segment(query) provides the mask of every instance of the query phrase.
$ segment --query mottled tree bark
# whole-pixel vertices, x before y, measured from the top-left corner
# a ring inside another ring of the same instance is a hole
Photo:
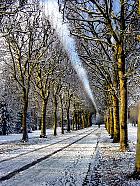
[[[40,137],[43,138],[47,137],[46,136],[46,113],[47,101],[45,100],[44,99],[42,103],[42,107],[41,120],[41,133]]]
[[[23,98],[23,102],[24,106],[23,106],[22,121],[22,126],[23,134],[22,141],[26,142],[27,141],[28,141],[27,124],[26,121],[27,114],[28,104],[28,96],[25,89],[23,91],[24,93]]]
[[[140,0],[138,0],[138,15],[140,15]]]
[[[126,150],[128,146],[128,142],[127,127],[127,83],[125,75],[125,59],[124,55],[125,56],[122,46],[118,46],[118,68],[119,74],[120,90],[120,149],[121,151],[125,151]]]
[[[113,112],[114,126],[114,137],[113,142],[115,143],[119,143],[120,139],[120,132],[119,117],[119,101],[117,97],[115,96],[117,95],[113,95]]]
[[[82,113],[83,112],[79,111],[79,130],[82,126]]]
[[[120,29],[121,31],[120,36],[120,40],[117,44],[116,46],[117,50],[118,68],[119,79],[120,89],[120,150],[125,152],[128,146],[128,142],[127,127],[127,80],[125,74],[125,60],[124,45],[124,41],[125,23],[125,2],[126,1],[122,0],[120,2],[121,7],[120,20]]]
[[[119,81],[118,73],[117,58],[116,52],[114,55],[114,63],[115,61],[114,67],[113,82],[113,84],[115,91],[113,91],[112,99],[113,107],[113,116],[114,122],[113,120],[114,124],[114,137],[113,142],[115,143],[119,143],[120,141],[120,130],[119,115],[119,100],[117,96],[117,92],[119,85],[118,79]],[[115,50],[114,51],[115,53]]]
[[[60,98],[61,108],[61,133],[64,134],[64,130],[63,121],[63,100],[64,99]]]
[[[113,139],[114,135],[114,128],[113,115],[113,108],[110,108],[110,114],[109,112],[110,116],[110,131],[111,139]]]
[[[57,134],[57,100],[56,96],[53,97],[54,111],[54,136],[58,135]]]
[[[139,102],[138,109],[138,122],[137,137],[137,141],[136,152],[136,156],[135,167],[136,171],[140,176],[140,104]]]
[[[80,112],[78,110],[77,115],[77,127],[79,131],[80,128]]]
[[[70,98],[68,99],[68,105],[67,105],[67,131],[70,132],[70,102],[71,101]],[[69,97],[69,96],[68,96]]]
[[[90,121],[90,112],[87,113],[88,121],[88,127],[90,127],[91,126]]]
[[[110,135],[110,116],[108,114],[107,119],[107,126],[108,132]]]
[[[78,114],[79,113],[75,112],[75,120],[76,130],[78,130]]]
[[[92,113],[90,113],[90,117],[89,118],[90,122],[90,126],[92,126]]]
[[[70,132],[70,112],[69,114],[70,111],[68,106],[67,111],[67,131]]]
[[[73,114],[72,126],[73,130],[74,130],[76,126],[76,114],[74,109]]]
[[[84,110],[82,113],[82,127],[84,130],[85,126],[85,121]]]
[[[88,115],[86,111],[85,113],[85,126],[87,129],[88,125]]]

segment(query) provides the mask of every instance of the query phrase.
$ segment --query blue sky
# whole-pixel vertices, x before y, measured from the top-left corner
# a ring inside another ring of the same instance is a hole
[[[118,14],[120,10],[120,1],[118,0],[114,0],[113,5],[113,9],[116,15],[117,14]]]

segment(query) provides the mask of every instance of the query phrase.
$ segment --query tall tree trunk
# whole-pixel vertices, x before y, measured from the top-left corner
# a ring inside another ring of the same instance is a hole
[[[114,127],[114,137],[113,142],[115,143],[119,143],[120,141],[120,130],[119,115],[119,100],[116,94],[116,93],[118,89],[119,84],[118,81],[119,80],[118,73],[117,59],[117,55],[115,52],[114,58],[114,62],[115,62],[114,66],[113,85],[115,89],[115,91],[113,93],[112,98],[113,102],[112,100],[113,106],[113,111]]]
[[[75,111],[74,109],[73,114],[73,115],[72,125],[73,131],[76,126],[76,116]]]
[[[85,126],[87,129],[88,125],[88,121],[87,112],[84,113],[85,121]]]
[[[128,146],[128,142],[127,127],[127,83],[125,75],[125,56],[124,51],[121,45],[120,47],[119,45],[118,50],[118,69],[119,73],[120,89],[120,150],[122,151],[126,151],[126,150]]]
[[[68,106],[67,111],[67,131],[70,132],[70,114],[69,111],[70,113],[70,108]]]
[[[117,44],[117,50],[118,68],[119,79],[120,87],[120,150],[125,152],[128,146],[128,142],[127,127],[127,80],[125,74],[125,57],[124,48],[124,44],[125,22],[125,0],[121,0],[120,3],[121,7],[120,18],[120,40]]]
[[[84,110],[82,113],[82,127],[84,130],[85,126],[85,121]]]
[[[115,143],[119,143],[120,139],[120,132],[119,117],[119,101],[117,97],[115,96],[117,95],[113,95],[113,112],[114,126],[114,137],[113,142]]]
[[[111,139],[113,139],[114,135],[114,129],[113,116],[113,110],[114,109],[110,108],[110,131]]]
[[[46,136],[46,113],[47,101],[45,100],[43,100],[42,104],[42,108],[41,121],[41,133],[40,137],[43,138],[47,137]]]
[[[4,135],[8,134],[7,125],[6,118],[3,118],[2,133],[2,135]]]
[[[61,96],[60,100],[61,106],[61,133],[64,134],[64,130],[63,119],[63,100]]]
[[[107,120],[107,130],[110,135],[110,116],[109,111],[108,109]]]
[[[56,94],[53,99],[54,105],[54,136],[58,135],[57,134],[57,101]]]
[[[92,113],[90,113],[90,117],[89,118],[90,122],[90,126],[92,126]]]
[[[81,113],[82,112],[78,111],[78,130],[80,130],[81,124]]]
[[[88,127],[92,126],[91,125],[91,115],[89,111],[88,113]]]
[[[137,137],[137,141],[136,152],[136,156],[135,167],[136,171],[138,174],[139,176],[140,174],[140,102],[138,105],[138,122]]]
[[[75,118],[76,130],[78,130],[78,113],[79,112],[75,111]]]
[[[138,1],[138,15],[140,15],[140,0],[136,0]]]
[[[26,142],[27,141],[28,141],[27,124],[26,120],[27,116],[28,104],[28,98],[27,97],[29,96],[26,95],[26,91],[24,91],[24,95],[23,100],[24,103],[22,117],[22,126],[23,134],[22,141]]]
[[[106,119],[107,125],[107,131],[109,134],[109,116],[107,114],[107,121]]]
[[[104,122],[106,130],[107,130],[107,118],[105,114],[104,116]]]
[[[87,127],[90,127],[89,116],[89,112],[87,112]]]

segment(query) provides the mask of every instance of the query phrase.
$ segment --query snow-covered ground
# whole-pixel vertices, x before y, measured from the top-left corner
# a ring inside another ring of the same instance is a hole
[[[11,134],[4,136],[5,135],[0,135],[0,144],[9,142],[13,142],[18,140],[19,142],[22,138],[22,133],[18,134]],[[36,131],[31,132],[33,133],[28,133],[28,137],[31,138],[35,137],[39,137],[41,132],[40,130],[36,130]],[[52,135],[53,133],[53,129],[47,129],[46,132],[47,135]],[[58,135],[61,134],[61,128],[59,127],[58,126],[57,131]]]
[[[140,180],[134,180],[131,176],[133,173],[135,169],[135,155],[137,136],[137,127],[135,127],[130,124],[128,126],[128,133],[129,147],[128,151],[124,152],[120,152],[119,147],[119,143],[112,143],[112,140],[108,134],[106,130],[104,130],[104,127],[100,127],[102,131],[96,155],[96,162],[90,165],[90,167],[84,185],[103,186],[140,186]]]
[[[128,140],[136,144],[137,140],[137,127],[132,126],[132,124],[129,124],[128,127]]]
[[[47,132],[49,136],[45,139],[39,139],[40,132],[38,131],[30,134],[30,139],[28,143],[20,143],[21,135],[11,135],[8,140],[6,138],[9,136],[5,136],[5,139],[3,138],[1,143],[5,142],[6,144],[1,144],[0,155],[0,177],[7,175],[11,172],[14,172],[10,179],[0,182],[0,186],[30,186],[28,185],[39,186],[43,185],[52,186],[54,185],[59,186],[82,186],[87,185],[100,186],[104,185],[109,186],[117,185],[124,186],[136,186],[140,185],[140,181],[127,178],[134,171],[135,157],[135,147],[137,139],[137,128],[129,124],[128,130],[129,148],[127,152],[123,153],[119,151],[119,143],[115,144],[113,143],[103,125],[100,129],[96,126],[78,131],[74,131],[70,133],[66,133],[65,135],[60,134],[60,129],[57,137],[54,137],[51,130]],[[96,130],[93,133],[92,130]],[[15,141],[11,142],[7,143],[9,141]],[[25,168],[22,170],[23,166]]]
[[[77,185],[81,185],[86,174],[88,169],[88,166],[96,146],[98,137],[98,133],[93,131],[98,130],[97,125],[93,127],[69,133],[67,133],[64,135],[60,135],[56,137],[51,136],[46,139],[42,139],[32,138],[29,143],[23,144],[21,142],[15,143],[15,147],[17,144],[17,148],[11,146],[9,151],[3,152],[0,157],[1,158],[0,165],[0,172],[1,170],[0,178],[14,173],[16,175],[9,180],[1,182],[1,185],[38,185],[38,186],[46,183],[46,185],[62,185],[62,182],[69,183],[77,183]],[[17,172],[21,172],[18,175]],[[44,178],[44,174],[47,175]]]

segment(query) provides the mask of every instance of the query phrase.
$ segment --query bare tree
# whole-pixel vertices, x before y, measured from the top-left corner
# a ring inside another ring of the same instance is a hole
[[[8,18],[4,20],[3,26],[3,30],[6,34],[5,39],[8,50],[11,57],[12,64],[11,66],[13,71],[13,75],[19,86],[22,94],[23,108],[22,126],[23,134],[23,141],[27,141],[28,139],[27,130],[26,119],[28,107],[28,97],[29,95],[31,78],[34,71],[35,66],[37,65],[40,59],[46,51],[45,41],[44,37],[45,37],[44,31],[43,33],[39,24],[40,23],[42,23],[40,10],[39,9],[37,13],[36,5],[37,4],[27,7],[22,12],[18,12],[13,18]]]

